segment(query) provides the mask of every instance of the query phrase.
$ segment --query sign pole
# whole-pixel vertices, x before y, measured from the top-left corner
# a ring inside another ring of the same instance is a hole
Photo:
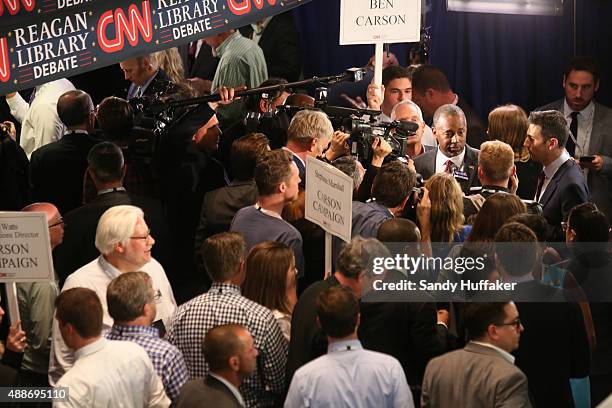
[[[7,303],[9,314],[10,321],[11,325],[13,325],[20,320],[20,316],[18,304],[17,292],[16,283],[14,282],[6,282],[7,299]]]
[[[326,231],[325,234],[325,279],[332,275],[334,271],[333,272],[332,259],[332,234]]]
[[[384,46],[382,42],[376,42],[375,47],[375,66],[374,83],[378,85],[382,85],[383,56],[383,46]]]

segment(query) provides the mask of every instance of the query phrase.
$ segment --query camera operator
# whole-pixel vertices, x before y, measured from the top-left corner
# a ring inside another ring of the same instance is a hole
[[[286,144],[287,135],[287,130],[289,126],[289,118],[285,112],[278,112],[277,108],[284,104],[290,93],[287,89],[283,89],[265,93],[261,93],[250,95],[245,98],[246,115],[239,120],[222,129],[223,135],[219,144],[219,149],[216,155],[228,170],[231,170],[230,159],[230,153],[233,142],[237,139],[251,133],[262,133],[266,135],[269,140],[271,149],[280,148]],[[279,78],[271,78],[259,84],[259,87],[264,87],[282,85],[287,84],[286,80]]]
[[[414,135],[409,135],[406,140],[406,148],[403,153],[403,154],[409,158],[414,158],[428,151],[436,149],[432,146],[424,145],[422,142],[425,126],[421,110],[415,103],[409,100],[403,100],[396,104],[391,111],[391,121],[410,121],[418,124],[419,126]]]
[[[351,135],[338,131],[334,131],[332,124],[326,114],[320,111],[310,110],[303,110],[296,113],[291,122],[287,134],[287,143],[284,149],[292,153],[294,162],[298,168],[301,180],[301,186],[305,187],[306,156],[317,157],[330,163],[336,158],[349,153],[347,141]]]

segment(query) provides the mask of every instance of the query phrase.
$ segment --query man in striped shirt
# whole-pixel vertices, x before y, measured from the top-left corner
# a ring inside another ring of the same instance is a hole
[[[262,49],[253,41],[242,36],[239,31],[230,30],[207,38],[203,40],[213,49],[213,55],[218,56],[220,60],[211,86],[211,93],[215,93],[220,87],[233,87],[246,86],[253,89],[268,78],[266,61]],[[221,122],[229,124],[243,118],[246,113],[243,100],[239,100],[229,105],[220,106],[217,112],[221,117]]]
[[[109,314],[115,320],[112,329],[105,337],[110,340],[116,340],[131,341],[143,347],[149,356],[157,374],[161,379],[168,397],[174,402],[178,395],[181,388],[189,380],[189,374],[182,354],[175,346],[160,338],[158,329],[151,326],[155,318],[157,293],[153,288],[150,276],[143,272],[126,272],[113,279],[108,286],[106,296]]]

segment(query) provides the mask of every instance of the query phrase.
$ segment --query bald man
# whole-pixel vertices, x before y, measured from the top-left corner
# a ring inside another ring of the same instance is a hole
[[[25,350],[21,367],[21,385],[30,386],[49,386],[47,376],[50,348],[50,340],[55,299],[59,293],[59,289],[56,279],[48,282],[30,282],[17,284],[17,291],[22,328],[26,333],[27,337]],[[25,212],[45,212],[47,220],[51,249],[57,247],[63,241],[64,229],[63,220],[58,210],[52,203],[36,203],[27,206],[21,210]]]

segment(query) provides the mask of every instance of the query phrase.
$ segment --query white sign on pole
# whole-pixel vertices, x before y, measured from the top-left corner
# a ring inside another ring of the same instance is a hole
[[[351,238],[353,184],[353,179],[336,168],[315,158],[307,157],[306,166],[306,179],[307,183],[305,201],[305,218],[310,221],[320,226],[326,231],[350,243]]]
[[[45,212],[0,212],[0,282],[24,282],[47,281],[53,280],[54,276],[48,227]]]
[[[340,37],[340,45],[384,43],[415,42],[420,42],[421,10],[421,0],[341,0]]]

